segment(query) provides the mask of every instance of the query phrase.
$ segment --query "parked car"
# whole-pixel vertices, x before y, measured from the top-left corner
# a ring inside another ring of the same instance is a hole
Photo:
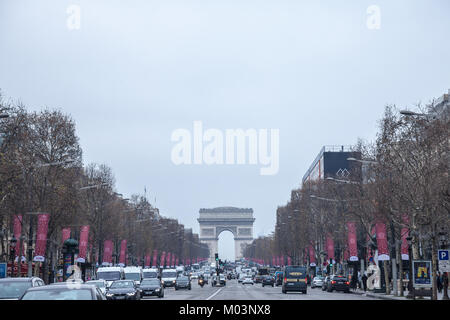
[[[30,288],[24,293],[20,300],[106,300],[105,296],[97,286],[89,284],[78,284],[75,286],[71,283],[59,283],[50,285]]]
[[[311,283],[311,288],[322,287],[323,281],[324,281],[324,277],[322,276],[317,276],[315,277],[314,277]]]
[[[106,296],[108,300],[140,300],[140,290],[137,286],[133,280],[115,280],[110,286],[107,291]]]
[[[107,284],[106,280],[100,279],[98,280],[91,280],[86,282],[86,284],[91,284],[97,286],[102,292],[102,293],[106,295],[106,292]]]
[[[261,283],[263,278],[263,276],[258,274],[254,277],[254,282],[257,283]]]
[[[350,283],[347,277],[342,275],[332,275],[329,280],[327,284],[327,292],[333,292],[333,290],[339,291],[343,291],[347,293],[351,292],[350,291]]]
[[[253,285],[254,283],[252,276],[248,275],[244,277],[242,281],[242,285],[249,284]]]
[[[300,291],[305,294],[307,293],[307,271],[306,267],[302,266],[286,266],[284,269],[284,277],[282,287],[282,293],[286,294],[289,291]]]
[[[35,277],[19,277],[17,278],[6,278],[0,279],[0,300],[17,300],[25,293],[28,288],[44,286],[45,284],[41,278]]]
[[[191,290],[191,282],[189,277],[181,275],[176,279],[175,286],[175,290],[182,289],[184,288],[185,289]]]
[[[141,293],[141,297],[148,296],[158,296],[159,298],[163,298],[164,296],[164,288],[161,282],[158,278],[149,278],[147,279],[143,279],[140,285]]]
[[[322,287],[322,291],[325,291],[327,289],[329,278],[330,280],[330,276],[326,276],[323,281],[322,284],[321,289]]]

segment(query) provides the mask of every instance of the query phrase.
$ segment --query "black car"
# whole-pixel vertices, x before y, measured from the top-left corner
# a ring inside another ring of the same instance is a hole
[[[33,287],[38,287],[46,285],[41,278],[35,277],[20,277],[18,278],[6,278],[0,279],[0,300],[2,299],[15,300],[20,298],[24,294],[26,290]]]
[[[347,277],[342,275],[331,275],[327,282],[327,292],[333,292],[333,290],[339,291],[343,291],[347,293],[350,292],[350,283]]]
[[[302,266],[286,266],[283,272],[284,276],[282,287],[282,293],[286,294],[289,291],[300,291],[305,294],[307,293],[307,271],[306,267]]]
[[[163,298],[164,296],[164,290],[163,285],[162,285],[160,280],[156,278],[149,278],[147,279],[143,279],[140,285],[141,295],[142,297],[147,296],[158,296],[159,298]]]
[[[182,288],[186,289],[191,290],[191,282],[189,277],[185,276],[180,276],[176,279],[175,286],[175,290],[182,289]]]
[[[274,287],[275,282],[275,278],[273,276],[267,275],[268,276],[264,276],[262,280],[262,287],[266,286],[264,285],[269,285],[273,287]]]
[[[77,283],[63,283],[56,285],[51,285],[29,288],[23,295],[19,300],[106,300],[106,298],[99,288],[94,285]]]
[[[106,292],[106,296],[108,300],[140,300],[140,290],[137,286],[133,280],[115,280],[111,285]]]

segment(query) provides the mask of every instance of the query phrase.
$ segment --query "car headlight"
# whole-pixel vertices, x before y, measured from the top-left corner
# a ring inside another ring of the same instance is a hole
[[[106,293],[106,296],[110,297],[114,295],[111,293]]]
[[[156,288],[155,290],[156,292],[160,291],[160,288]]]
[[[161,280],[161,283],[164,284],[164,280]]]
[[[176,280],[173,280],[173,283],[176,283]]]
[[[129,296],[132,296],[136,293],[130,292],[126,294]]]

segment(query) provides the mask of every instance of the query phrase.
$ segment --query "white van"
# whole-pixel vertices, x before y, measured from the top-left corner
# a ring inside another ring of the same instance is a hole
[[[175,269],[163,269],[161,275],[161,283],[162,283],[164,288],[166,287],[170,287],[175,286],[175,284],[177,276],[177,270]]]
[[[102,279],[106,281],[108,288],[112,283],[113,281],[118,280],[123,280],[124,278],[124,272],[122,267],[98,267],[96,275],[96,279]]]
[[[143,279],[154,278],[158,278],[159,270],[155,268],[148,268],[143,270]]]
[[[129,266],[124,268],[124,273],[126,281],[127,280],[133,280],[137,286],[138,285],[139,285],[143,278],[142,269],[141,267]]]

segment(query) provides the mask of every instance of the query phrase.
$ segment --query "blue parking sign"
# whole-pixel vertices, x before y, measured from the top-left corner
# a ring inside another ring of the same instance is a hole
[[[447,250],[438,250],[438,259],[442,261],[448,261],[449,259],[449,251]]]
[[[7,272],[7,264],[5,263],[0,263],[0,278],[6,278]]]

